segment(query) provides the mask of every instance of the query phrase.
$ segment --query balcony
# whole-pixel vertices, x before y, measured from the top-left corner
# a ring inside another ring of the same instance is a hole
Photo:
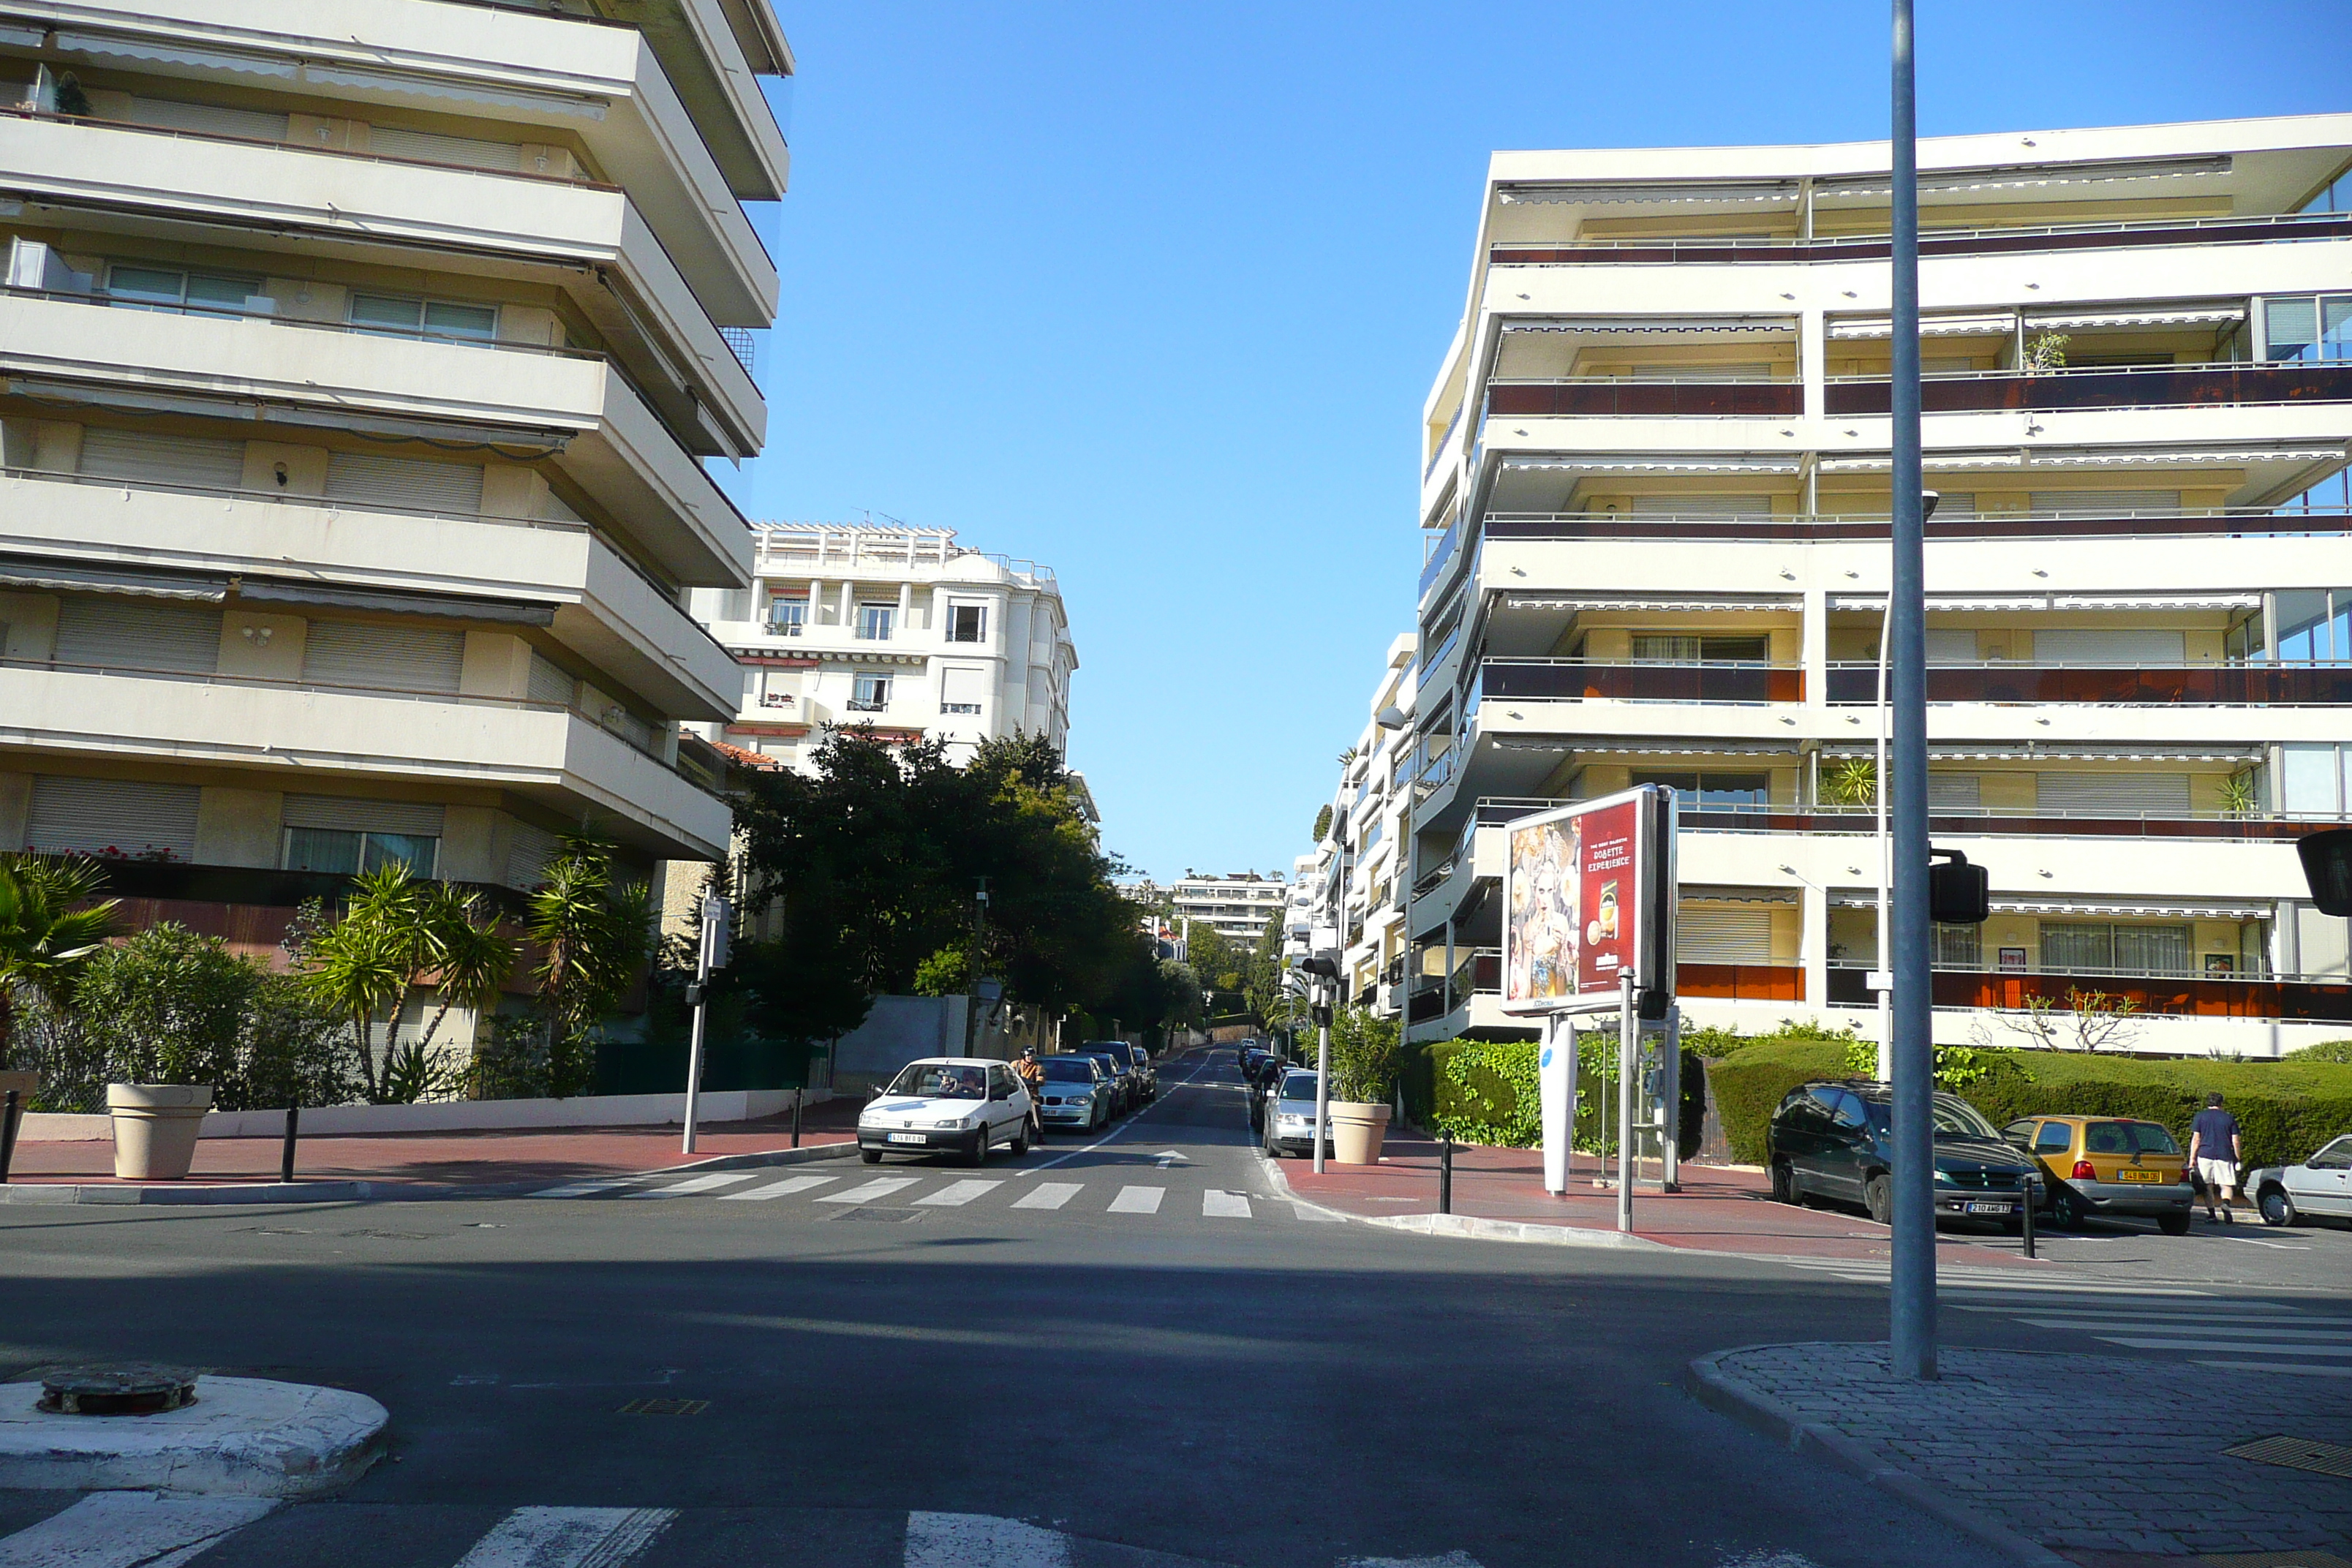
[[[2188,976],[1996,973],[1939,968],[1930,978],[1935,1007],[2021,1011],[2031,999],[2043,999],[2067,1010],[2072,992],[2095,992],[2133,1001],[2141,1014],[2157,1016],[2299,1020],[2335,1023],[2352,1022],[2352,985],[2298,978],[2227,978]],[[1864,1007],[1876,1004],[1863,970],[1833,966],[1827,976],[1830,1002]]]
[[[1684,997],[1759,1002],[1803,1002],[1803,970],[1793,966],[1677,963],[1676,993]],[[1498,949],[1477,949],[1461,959],[1446,985],[1425,988],[1409,999],[1408,1021],[1417,1023],[1445,1016],[1467,997],[1477,994],[1500,994],[1502,981],[1502,956]]]
[[[1479,688],[1483,698],[1551,700],[1617,700],[1640,702],[1755,704],[1802,702],[1803,672],[1801,667],[1743,662],[1620,663],[1568,658],[1496,658],[1480,665]]]
[[[1927,231],[1919,237],[1922,258],[2010,253],[2261,243],[2352,237],[2352,214],[2298,214],[2262,216],[2027,226]],[[1808,239],[1719,239],[1686,238],[1502,243],[1490,247],[1489,262],[1496,266],[1670,264],[1769,264],[1882,261],[1891,258],[1890,237],[1882,234]]]
[[[1927,414],[1996,411],[2211,406],[2352,401],[2352,363],[2214,363],[2181,365],[1936,374],[1921,378],[1922,411]],[[1885,415],[1890,411],[1891,382],[1883,377],[1834,378],[1825,385],[1826,412],[1832,416]]]
[[[1661,416],[1794,418],[1802,413],[1802,385],[1796,381],[1637,381],[1610,377],[1573,377],[1561,379],[1489,382],[1487,413],[1499,416]]]
[[[2313,831],[2313,822],[2258,814],[2207,813],[2090,814],[2037,810],[2026,812],[1933,810],[1929,821],[1929,832],[1945,836],[2180,838],[2249,841],[2291,841]],[[1677,816],[1678,827],[1690,832],[1783,833],[1802,836],[1874,836],[1878,827],[1873,808],[1685,805]]]
[[[2267,509],[2178,508],[2147,512],[2115,510],[2030,510],[1942,515],[1928,519],[1924,531],[1930,542],[1996,539],[2063,540],[2094,537],[2233,538],[2352,532],[2352,514],[2336,508],[2289,512]],[[1584,540],[1700,542],[1711,540],[1778,540],[1823,543],[1885,541],[1890,537],[1891,521],[1884,516],[1777,516],[1728,520],[1719,517],[1676,518],[1607,512],[1550,513],[1496,512],[1486,515],[1482,534],[1496,540],[1554,541]]]
[[[2221,664],[2153,669],[2125,667],[1978,664],[1930,666],[1925,672],[1926,700],[1932,704],[2065,704],[2113,706],[2328,707],[2352,705],[2352,664]],[[1874,705],[1877,700],[1877,664],[1847,662],[1830,665],[1827,675],[1828,700],[1832,705]]]

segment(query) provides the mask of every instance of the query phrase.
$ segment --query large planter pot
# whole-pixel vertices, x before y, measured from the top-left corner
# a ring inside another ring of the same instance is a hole
[[[1328,1108],[1331,1129],[1332,1156],[1339,1163],[1362,1164],[1377,1163],[1392,1108],[1384,1103],[1331,1101]]]
[[[108,1086],[108,1107],[112,1119],[115,1177],[125,1180],[179,1180],[188,1176],[204,1118],[211,1105],[214,1090],[211,1086],[142,1085],[119,1084]]]

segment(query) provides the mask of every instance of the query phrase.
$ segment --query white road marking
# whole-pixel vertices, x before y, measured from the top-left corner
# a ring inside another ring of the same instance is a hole
[[[1360,1557],[1343,1560],[1339,1568],[1483,1568],[1477,1561],[1463,1551],[1455,1550],[1440,1556],[1413,1558]]]
[[[636,1184],[642,1178],[634,1176],[572,1183],[532,1193],[527,1195],[537,1198],[570,1198],[590,1195]]]
[[[1059,1210],[1084,1188],[1082,1184],[1066,1183],[1043,1183],[1030,1193],[1009,1205],[1014,1209]]]
[[[798,1175],[746,1191],[720,1194],[720,1201],[765,1201],[805,1192],[834,1182],[839,1178],[828,1175]]]
[[[2265,1362],[2218,1360],[2199,1360],[2195,1364],[2221,1369],[2246,1370],[2328,1377],[2352,1377],[2352,1367],[2310,1365]]]
[[[756,1179],[757,1172],[717,1173],[690,1178],[668,1186],[632,1193],[627,1195],[635,1199],[676,1197],[707,1192]]]
[[[1157,1214],[1167,1189],[1162,1188],[1129,1185],[1124,1187],[1108,1206],[1108,1213]]]
[[[527,1507],[515,1510],[475,1543],[455,1568],[621,1568],[639,1555],[676,1517],[677,1510],[656,1509]]]
[[[1253,1217],[1251,1206],[1246,1194],[1210,1188],[1202,1194],[1202,1213],[1204,1217]]]
[[[910,1177],[899,1178],[886,1177],[868,1181],[858,1186],[840,1193],[822,1196],[814,1200],[819,1203],[862,1204],[888,1194],[916,1184],[920,1178]]]
[[[1324,1210],[1293,1198],[1292,1205],[1297,1217],[1303,1222],[1345,1224],[1345,1219],[1342,1215]]]
[[[2264,1339],[2352,1342],[2352,1336],[2340,1328],[2305,1328],[2304,1319],[2240,1321],[2237,1324],[2209,1321],[2202,1318],[2161,1320],[2060,1320],[2020,1315],[2015,1320],[2033,1326],[2089,1331],[2095,1330],[2183,1333],[2217,1339]]]
[[[975,1514],[910,1512],[907,1519],[903,1568],[1069,1568],[1071,1559],[1067,1539],[1059,1533],[1012,1520]]]
[[[961,1206],[1004,1184],[996,1180],[966,1179],[954,1182],[940,1191],[912,1201],[915,1206]]]
[[[2284,1355],[2352,1357],[2352,1344],[2332,1347],[2288,1342],[2221,1342],[2210,1338],[2149,1338],[2094,1335],[2102,1342],[2138,1349],[2183,1350],[2209,1352],[2226,1351],[2240,1353],[2271,1353]]]
[[[2034,1321],[2054,1320],[2105,1322],[2140,1320],[2161,1324],[2178,1324],[2187,1316],[2200,1323],[2282,1321],[2288,1318],[2298,1323],[2352,1324],[2352,1318],[2305,1317],[2288,1307],[2250,1302],[2232,1303],[2230,1310],[2210,1310],[2202,1306],[2184,1307],[2177,1303],[2135,1312],[2127,1303],[2096,1308],[2055,1307],[2034,1302],[1999,1306],[1951,1303],[1953,1310],[1982,1314],[2009,1316],[2022,1312],[2034,1313]]]
[[[164,1498],[151,1492],[95,1492],[35,1525],[0,1540],[0,1568],[178,1568],[223,1538],[267,1515],[278,1505],[274,1500],[236,1498]]]

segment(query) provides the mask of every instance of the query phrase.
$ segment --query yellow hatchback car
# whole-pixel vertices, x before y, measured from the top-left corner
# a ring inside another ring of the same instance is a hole
[[[2187,1234],[2194,1198],[2181,1150],[2166,1126],[2152,1121],[2110,1117],[2042,1116],[2018,1120],[2003,1129],[2004,1139],[2037,1161],[2048,1184],[2053,1218],[2063,1228],[2078,1228],[2092,1215],[2128,1215],[2154,1219],[2165,1235]]]

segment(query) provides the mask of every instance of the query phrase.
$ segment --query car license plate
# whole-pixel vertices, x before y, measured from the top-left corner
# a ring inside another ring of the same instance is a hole
[[[2158,1183],[2169,1179],[2165,1172],[2151,1170],[2130,1169],[2119,1169],[2115,1175],[2119,1182]]]
[[[928,1138],[924,1134],[913,1132],[893,1132],[888,1135],[888,1142],[895,1143],[923,1144],[928,1142]]]
[[[2005,1215],[2011,1213],[2013,1205],[2007,1202],[1969,1202],[1965,1206],[1965,1212],[1971,1214]]]

